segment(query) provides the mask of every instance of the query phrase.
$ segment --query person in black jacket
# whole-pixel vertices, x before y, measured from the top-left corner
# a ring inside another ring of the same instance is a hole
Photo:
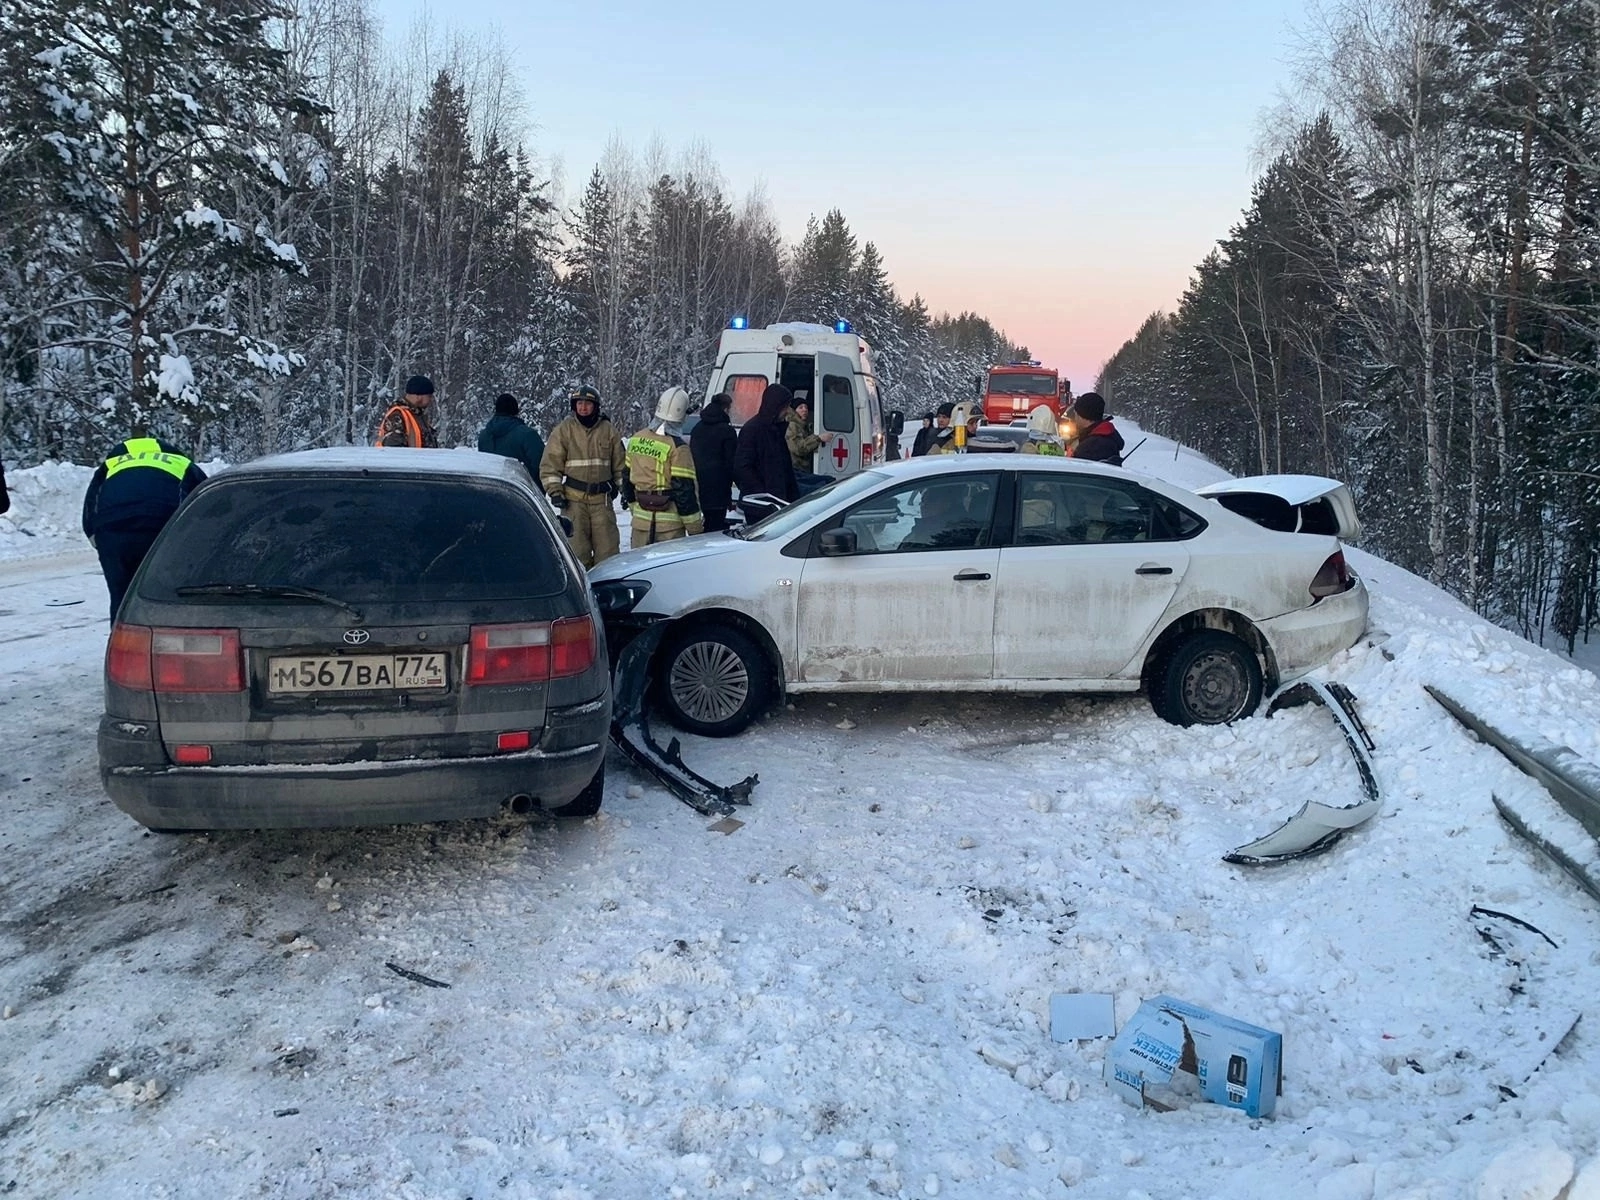
[[[691,433],[689,441],[696,472],[700,507],[703,514],[705,532],[713,532],[727,528],[727,512],[732,502],[735,451],[738,434],[731,424],[729,413],[733,399],[728,393],[717,393],[700,415],[700,420]]]
[[[0,463],[0,516],[9,511],[10,505],[9,493],[6,486],[3,463]]]
[[[1105,416],[1105,402],[1099,394],[1091,392],[1079,396],[1066,414],[1074,432],[1074,440],[1067,451],[1068,456],[1089,461],[1096,461],[1119,467],[1123,465],[1122,450],[1125,443],[1121,434]]]
[[[505,392],[495,399],[495,414],[480,433],[477,444],[479,451],[497,454],[520,461],[535,482],[539,477],[539,467],[544,451],[544,444],[540,435],[520,418],[518,402],[514,395]]]
[[[766,493],[790,503],[798,497],[798,488],[792,460],[786,440],[787,414],[794,402],[790,389],[780,384],[770,384],[764,391],[758,413],[747,421],[739,433],[735,449],[734,478],[741,494],[740,505],[748,522],[753,523],[776,511],[773,505],[749,501],[746,497]]]
[[[153,437],[134,437],[120,443],[94,473],[84,499],[82,529],[98,553],[110,596],[110,614],[113,622],[131,580],[156,537],[190,491],[207,477],[194,462],[170,444]]]

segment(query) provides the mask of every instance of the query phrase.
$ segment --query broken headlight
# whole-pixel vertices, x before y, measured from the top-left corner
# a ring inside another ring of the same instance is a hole
[[[642,580],[627,579],[596,582],[592,587],[596,602],[604,618],[618,616],[630,612],[650,590],[651,584]]]

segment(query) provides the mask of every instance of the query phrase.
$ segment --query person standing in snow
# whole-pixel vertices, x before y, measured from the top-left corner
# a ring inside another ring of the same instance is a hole
[[[389,407],[381,420],[375,445],[387,447],[438,448],[437,430],[430,420],[434,396],[434,384],[427,376],[416,375],[407,380],[402,402]]]
[[[1050,456],[1065,456],[1064,444],[1059,434],[1054,412],[1046,405],[1038,405],[1031,411],[1028,420],[1028,442],[1021,448],[1022,453]]]
[[[5,479],[3,462],[0,462],[0,516],[9,511],[10,505],[9,494],[7,488]]]
[[[622,498],[631,515],[631,549],[702,533],[704,528],[697,492],[695,469],[691,449],[681,438],[682,425],[691,404],[689,393],[682,387],[670,387],[661,394],[652,424],[627,439],[627,469],[621,481]]]
[[[570,398],[572,413],[553,429],[541,463],[540,482],[554,507],[566,514],[572,522],[571,545],[581,564],[587,569],[620,552],[620,536],[611,500],[618,495],[627,463],[621,439],[602,410],[599,392],[586,384],[572,391]]]
[[[1074,439],[1067,456],[1085,460],[1101,462],[1120,467],[1123,463],[1121,452],[1125,443],[1122,436],[1105,416],[1105,402],[1098,393],[1090,392],[1079,396],[1067,413],[1074,432]]]
[[[703,411],[689,439],[696,475],[699,503],[706,533],[722,530],[728,527],[727,514],[732,502],[734,458],[737,435],[729,416],[733,398],[727,393],[717,393]]]
[[[788,387],[775,383],[767,386],[763,393],[758,413],[747,421],[739,432],[735,451],[734,478],[741,494],[740,504],[748,522],[753,523],[777,511],[773,505],[747,499],[759,494],[769,494],[784,502],[792,502],[799,494],[792,458],[786,440],[786,415],[793,402],[793,396]]]
[[[518,401],[513,394],[503,393],[495,399],[495,414],[480,433],[477,444],[480,452],[493,453],[520,461],[534,480],[539,480],[540,464],[544,451],[544,443],[538,433],[520,418]]]
[[[132,578],[159,533],[193,488],[206,479],[204,471],[178,449],[155,437],[133,437],[122,442],[95,471],[85,495],[82,517],[82,529],[98,554],[109,593],[111,618],[113,622]]]
[[[913,456],[922,456],[944,452],[945,447],[951,444],[954,434],[951,422],[955,406],[947,402],[939,406],[935,413],[935,423],[918,435],[917,443],[913,449]]]

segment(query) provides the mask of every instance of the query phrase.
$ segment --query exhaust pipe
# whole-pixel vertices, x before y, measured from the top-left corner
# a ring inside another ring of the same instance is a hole
[[[535,802],[531,796],[525,793],[519,793],[512,796],[509,801],[509,807],[512,812],[521,815],[525,815],[531,812],[535,806]]]

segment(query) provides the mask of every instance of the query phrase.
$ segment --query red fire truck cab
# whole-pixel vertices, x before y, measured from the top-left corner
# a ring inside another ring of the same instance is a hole
[[[995,424],[1010,424],[1013,420],[1026,419],[1033,409],[1043,404],[1051,409],[1059,423],[1065,408],[1071,404],[1070,381],[1061,381],[1055,369],[1042,367],[1037,360],[990,366],[984,377],[982,399],[986,421]]]

